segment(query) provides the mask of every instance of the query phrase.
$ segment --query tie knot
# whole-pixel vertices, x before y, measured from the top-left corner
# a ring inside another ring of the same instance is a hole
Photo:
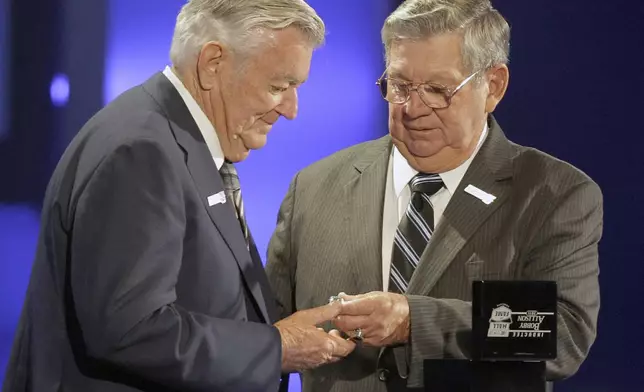
[[[412,193],[416,192],[420,192],[431,196],[440,190],[443,186],[443,182],[439,174],[430,174],[420,173],[414,176],[410,182],[410,186]]]
[[[239,177],[235,168],[233,164],[227,161],[225,161],[219,171],[226,189],[232,191],[236,191],[240,189]]]

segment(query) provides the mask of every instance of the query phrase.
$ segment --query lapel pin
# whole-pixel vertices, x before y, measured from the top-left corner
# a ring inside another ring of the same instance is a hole
[[[469,193],[471,195],[479,199],[484,203],[487,205],[491,204],[496,198],[497,197],[484,191],[470,184],[465,188],[465,192]]]
[[[211,207],[218,204],[225,204],[226,202],[226,197],[224,191],[215,194],[208,197],[208,203],[210,207]]]

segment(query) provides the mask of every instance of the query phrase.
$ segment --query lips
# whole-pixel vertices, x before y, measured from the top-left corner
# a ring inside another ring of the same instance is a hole
[[[414,122],[406,123],[405,124],[404,121],[402,125],[406,128],[404,129],[415,131],[427,131],[436,129],[435,127],[431,126],[423,125],[419,122],[413,123]]]
[[[412,139],[417,140],[427,140],[431,139],[434,134],[440,130],[437,128],[429,128],[421,129],[417,128],[405,127],[409,134]]]

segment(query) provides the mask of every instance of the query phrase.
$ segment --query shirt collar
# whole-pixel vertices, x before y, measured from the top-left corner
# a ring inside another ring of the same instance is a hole
[[[393,155],[393,174],[394,188],[398,198],[403,190],[411,180],[419,172],[410,166],[408,162],[394,144],[392,153]],[[487,136],[488,130],[488,125],[486,121],[476,148],[469,158],[459,166],[449,171],[439,174],[448,191],[453,195],[473,160]]]
[[[166,66],[163,73],[173,85],[179,93],[196,123],[204,139],[218,170],[221,169],[225,159],[217,134],[214,127],[194,98],[186,88],[183,83],[169,66]]]

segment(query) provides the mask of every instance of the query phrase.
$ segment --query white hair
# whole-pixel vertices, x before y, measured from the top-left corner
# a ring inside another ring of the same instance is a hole
[[[405,0],[386,20],[382,30],[382,38],[388,64],[391,45],[393,41],[423,39],[443,34],[457,32],[463,35],[462,53],[463,67],[469,72],[473,72],[508,62],[510,46],[510,28],[507,22],[499,12],[493,8],[489,0]]]
[[[179,13],[177,19],[170,52],[170,58],[173,64],[178,65],[194,62],[205,43],[212,41],[218,41],[226,45],[236,53],[247,54],[262,41],[262,32],[295,27],[301,31],[315,49],[324,42],[325,25],[315,11],[303,0],[188,0]]]

